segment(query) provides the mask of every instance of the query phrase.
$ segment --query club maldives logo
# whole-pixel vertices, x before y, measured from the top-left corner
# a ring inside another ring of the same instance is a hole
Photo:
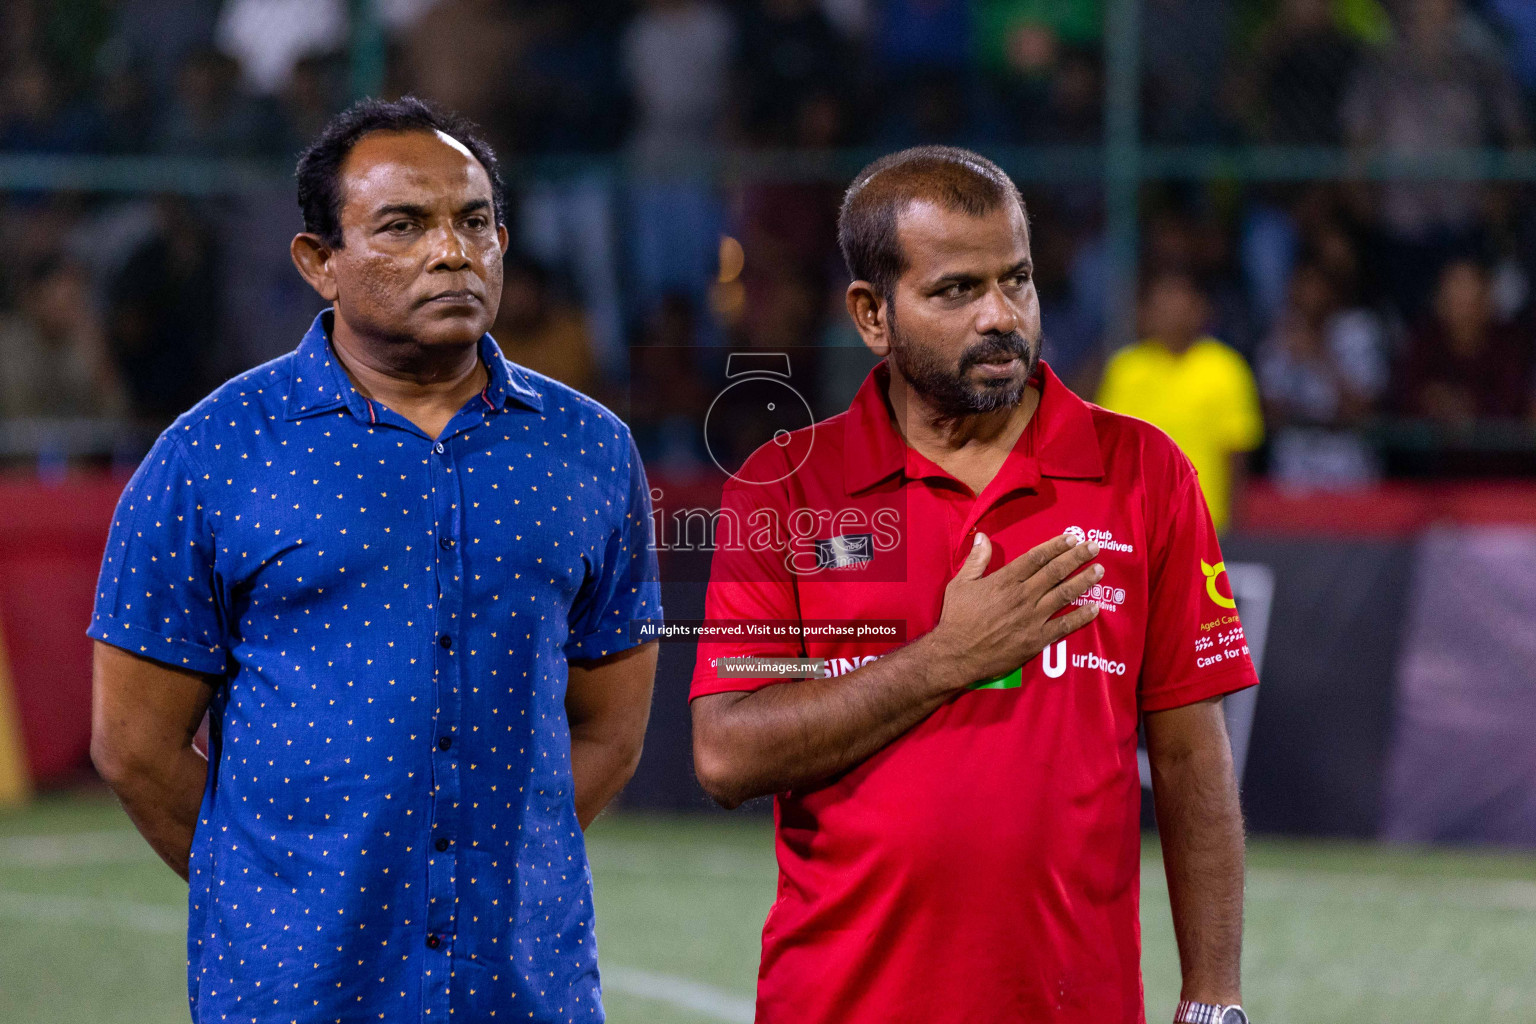
[[[1231,597],[1224,596],[1217,588],[1217,579],[1226,572],[1224,561],[1211,565],[1202,559],[1200,565],[1205,578],[1207,594],[1216,605],[1224,608],[1233,609],[1237,607],[1236,601]]]
[[[1130,553],[1134,551],[1134,545],[1114,540],[1112,532],[1107,530],[1095,529],[1086,530],[1074,524],[1063,531],[1067,535],[1073,537],[1080,543],[1091,541],[1097,542],[1102,551],[1112,551]]]

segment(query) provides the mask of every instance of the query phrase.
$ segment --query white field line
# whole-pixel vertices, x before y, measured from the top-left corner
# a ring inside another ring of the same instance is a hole
[[[1463,878],[1435,879],[1427,877],[1265,868],[1249,872],[1247,895],[1250,901],[1285,902],[1295,905],[1323,903],[1392,904],[1416,903],[1479,910],[1512,910],[1536,913],[1536,880]],[[77,924],[92,927],[111,927],[166,936],[185,935],[185,910],[168,905],[57,896],[0,890],[0,918],[28,923]],[[690,979],[606,963],[601,970],[604,984],[609,991],[665,1003],[724,1024],[750,1024],[754,1015],[753,1000]],[[1155,861],[1144,864],[1143,887],[1155,891],[1163,886],[1161,865]],[[1353,982],[1342,977],[1337,982],[1342,992]],[[26,847],[29,857],[47,847]],[[729,861],[723,858],[713,865],[724,870]],[[65,841],[72,837],[49,837]],[[1272,987],[1282,979],[1271,979]]]
[[[1478,910],[1512,910],[1536,913],[1536,881],[1506,878],[1471,878],[1307,870],[1250,867],[1246,875],[1245,896],[1248,901],[1283,902],[1295,904],[1336,903],[1433,905]],[[1166,886],[1162,865],[1155,862],[1142,865],[1142,892],[1164,893]]]
[[[6,837],[0,839],[0,867],[20,867],[39,868],[122,863],[154,859],[154,855],[147,843],[135,832],[124,830],[102,831]]]
[[[1426,876],[1360,875],[1275,869],[1266,869],[1252,875],[1248,888],[1249,895],[1269,900],[1305,902],[1311,894],[1319,902],[1345,902],[1431,905],[1476,910],[1509,910],[1536,913],[1536,882],[1516,879],[1434,878]]]
[[[114,900],[100,900],[6,891],[0,891],[0,918],[36,923],[59,924],[86,924],[93,927],[114,926],[128,930],[156,934],[185,935],[187,924],[187,910],[163,904],[153,904]]]
[[[1249,867],[1246,896],[1253,901],[1343,901],[1363,903],[1424,903],[1480,909],[1536,910],[1536,880],[1460,878]],[[743,880],[772,879],[774,866],[732,847],[704,846],[661,854],[653,845],[621,841],[598,845],[593,858],[595,874],[661,874]],[[154,854],[138,834],[127,829],[0,838],[0,866],[39,869],[155,861]],[[1154,859],[1143,862],[1142,888],[1156,893],[1164,887],[1162,864]]]
[[[752,1024],[755,1014],[754,1001],[685,978],[614,965],[601,966],[602,983],[605,989],[647,999],[663,1002],[727,1024]]]
[[[669,851],[660,850],[656,847],[637,844],[592,844],[588,853],[595,872],[626,875],[636,874],[703,877],[719,879],[767,879],[771,884],[777,869],[773,860],[759,856],[743,856],[739,851],[729,848],[705,848]]]
[[[600,864],[604,873],[690,875],[717,878],[773,878],[775,867],[772,860],[761,856],[746,856],[732,847],[702,846],[681,851],[663,850],[654,845],[622,841],[595,844],[594,864]],[[124,829],[86,832],[0,837],[0,867],[49,868],[144,862],[154,862],[156,856],[138,833]]]
[[[186,911],[165,905],[44,895],[0,890],[0,918],[31,923],[82,924],[94,927],[109,926],[158,935],[186,935]],[[615,965],[602,965],[601,976],[605,989],[663,1003],[727,1024],[751,1024],[754,1018],[754,1001],[686,978]]]
[[[1272,868],[1249,869],[1247,891],[1250,900],[1301,900],[1321,898],[1331,901],[1452,904],[1472,908],[1536,910],[1536,880],[1457,878]],[[0,866],[40,869],[154,861],[154,855],[138,834],[124,830],[0,837]],[[661,874],[749,880],[772,878],[773,866],[732,848],[704,846],[659,856],[655,846],[622,842],[600,845],[593,860],[597,874]],[[1155,892],[1163,888],[1162,865],[1154,860],[1143,863],[1143,887]],[[1420,879],[1434,886],[1412,884]]]
[[[1250,867],[1247,874],[1246,897],[1254,902],[1431,904],[1476,909],[1504,909],[1536,912],[1536,879],[1456,877],[1264,867]],[[602,875],[690,877],[766,883],[774,877],[775,866],[727,847],[701,847],[658,855],[656,848],[644,844],[618,843],[601,846],[590,856],[600,884]],[[1145,892],[1165,892],[1163,865],[1158,859],[1143,860],[1142,885]]]

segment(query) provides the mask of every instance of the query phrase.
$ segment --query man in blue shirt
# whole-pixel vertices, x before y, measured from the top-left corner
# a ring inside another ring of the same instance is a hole
[[[495,318],[506,241],[495,158],[470,125],[409,98],[360,104],[336,119],[301,159],[297,176],[306,229],[291,245],[298,270],[333,307],[318,316],[297,350],[229,381],[166,429],[127,487],[113,520],[89,633],[96,641],[92,758],[148,841],[190,884],[187,979],[195,1021],[602,1021],[590,878],[581,831],[633,774],[648,714],[657,650],[631,641],[630,620],[660,617],[647,483],[627,427],[597,402],[505,360],[485,329]],[[206,709],[210,724],[207,761],[191,745]]]

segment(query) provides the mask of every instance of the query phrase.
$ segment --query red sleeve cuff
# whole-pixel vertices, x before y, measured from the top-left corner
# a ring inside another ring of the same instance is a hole
[[[1185,706],[1239,691],[1258,684],[1258,680],[1250,664],[1241,664],[1217,673],[1206,674],[1171,687],[1160,687],[1156,692],[1139,697],[1139,704],[1141,713],[1160,711]]]

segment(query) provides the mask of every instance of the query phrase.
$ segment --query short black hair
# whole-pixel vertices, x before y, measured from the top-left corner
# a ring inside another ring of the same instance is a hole
[[[860,171],[844,196],[838,219],[838,242],[852,278],[870,282],[883,299],[889,299],[907,262],[897,232],[899,214],[913,201],[927,201],[976,217],[990,212],[1007,202],[1016,203],[1022,214],[1026,209],[1016,185],[998,165],[971,150],[947,146],[918,146],[882,157]]]
[[[341,211],[343,201],[339,170],[354,146],[364,137],[375,132],[441,132],[462,144],[480,163],[488,175],[492,189],[494,218],[497,225],[504,223],[504,191],[496,155],[475,124],[459,114],[443,109],[409,94],[395,101],[364,99],[332,118],[300,157],[296,168],[297,194],[306,232],[316,234],[331,248],[342,248]]]

